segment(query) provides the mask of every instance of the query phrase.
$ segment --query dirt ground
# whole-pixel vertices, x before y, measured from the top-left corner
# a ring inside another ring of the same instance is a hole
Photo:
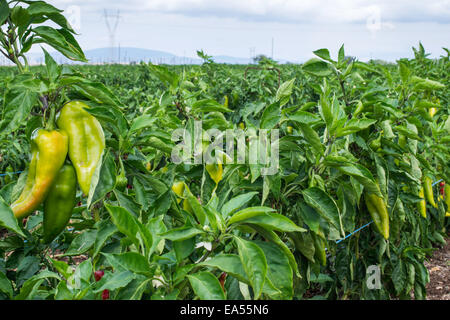
[[[434,252],[431,258],[427,261],[425,261],[425,265],[429,272],[430,278],[430,282],[426,286],[427,296],[427,300],[450,300],[450,238],[448,238],[447,243],[444,247],[439,249]]]

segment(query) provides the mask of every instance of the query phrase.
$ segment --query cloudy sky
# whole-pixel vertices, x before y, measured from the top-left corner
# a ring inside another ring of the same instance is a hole
[[[104,16],[104,9],[110,15],[109,22],[114,26],[115,16],[119,11],[120,16],[115,37],[115,45],[166,51],[181,56],[196,57],[196,50],[202,49],[209,55],[226,55],[238,57],[250,57],[251,53],[271,55],[273,38],[273,58],[295,61],[304,61],[312,56],[312,51],[326,47],[335,55],[341,44],[345,43],[346,53],[364,60],[375,58],[390,60],[413,55],[411,47],[422,41],[427,52],[436,57],[444,54],[442,47],[450,48],[450,0],[228,0],[89,0],[47,0],[52,4],[61,9],[80,33],[77,39],[85,50],[110,46],[110,39]]]

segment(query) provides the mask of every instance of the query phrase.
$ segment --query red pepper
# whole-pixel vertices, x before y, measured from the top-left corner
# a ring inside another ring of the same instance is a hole
[[[227,273],[223,272],[219,278],[219,281],[221,286],[223,290],[224,292],[225,290],[224,285],[226,277],[227,277]]]
[[[103,290],[102,295],[102,300],[108,300],[110,296],[110,293],[108,289],[104,289],[106,290]]]
[[[101,279],[104,275],[104,271],[102,270],[97,270],[99,271],[95,271],[94,274],[95,281],[97,281],[97,282],[101,280]]]

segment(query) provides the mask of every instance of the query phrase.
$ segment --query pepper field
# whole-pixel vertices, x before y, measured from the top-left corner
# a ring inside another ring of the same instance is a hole
[[[314,51],[316,57],[303,64],[280,64],[266,57],[249,66],[218,64],[203,52],[198,52],[203,64],[174,66],[143,63],[135,65],[58,65],[47,52],[44,66],[29,66],[26,61],[27,48],[39,39],[75,61],[85,61],[83,50],[79,48],[70,27],[61,22],[51,7],[35,4],[19,12],[4,9],[7,1],[1,1],[2,50],[17,66],[0,68],[0,290],[0,299],[84,300],[192,300],[289,300],[320,299],[341,300],[426,299],[430,276],[425,264],[435,249],[445,245],[448,232],[450,209],[450,126],[449,107],[450,51],[444,48],[439,59],[430,59],[421,43],[413,49],[414,59],[400,59],[394,63],[379,61],[362,62],[346,55],[344,44],[335,58],[325,48]],[[44,214],[43,204],[23,219],[16,219],[10,206],[23,192],[29,170],[32,132],[53,119],[68,101],[86,102],[88,112],[100,122],[105,138],[105,146],[92,178],[89,195],[76,188],[76,202],[67,227],[49,244],[42,243]],[[252,162],[253,150],[262,150],[261,136],[267,132],[271,157],[268,163]],[[63,31],[41,26],[31,28],[24,16],[59,21]],[[180,130],[188,148],[179,164],[172,154],[181,144],[174,138]],[[226,150],[225,138],[227,130],[244,132],[244,139],[232,138],[234,144]],[[421,198],[419,193],[428,178],[432,190]],[[212,164],[203,162],[208,152],[217,161]],[[6,36],[5,30],[15,30],[17,38]],[[243,157],[239,162],[236,157],[240,150]],[[193,141],[197,132],[201,143]]]

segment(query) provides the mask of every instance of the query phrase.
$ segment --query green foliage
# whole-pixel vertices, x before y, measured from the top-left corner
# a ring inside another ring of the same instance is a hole
[[[425,171],[435,181],[442,179],[450,183],[449,120],[449,61],[447,56],[429,60],[422,45],[414,51],[415,59],[401,59],[395,64],[365,63],[346,57],[343,45],[335,61],[327,48],[313,52],[317,57],[301,65],[280,65],[269,59],[260,59],[258,67],[216,64],[204,51],[197,51],[204,62],[201,66],[121,65],[83,65],[59,66],[46,51],[44,66],[28,66],[25,54],[34,43],[46,43],[71,59],[85,61],[83,52],[73,37],[73,31],[58,9],[41,1],[29,5],[24,1],[10,12],[5,1],[0,1],[1,39],[10,28],[18,35],[11,56],[18,68],[1,68],[0,172],[11,172],[0,180],[0,299],[101,299],[102,290],[110,290],[110,299],[304,299],[312,289],[320,289],[319,299],[384,299],[393,297],[410,300],[412,289],[416,299],[426,298],[425,284],[430,280],[423,262],[435,246],[441,244],[448,226],[445,203],[437,200],[438,208],[429,207],[426,220],[417,212],[418,190]],[[48,246],[42,245],[42,207],[23,224],[18,224],[8,206],[23,188],[23,178],[11,174],[26,169],[30,149],[28,136],[32,129],[51,121],[51,109],[56,113],[64,103],[74,99],[83,100],[104,127],[107,147],[94,175],[89,195],[76,194],[79,204],[74,211],[69,227]],[[259,129],[279,130],[279,168],[274,176],[262,176],[259,165],[244,163],[223,164],[223,177],[216,185],[202,163],[176,164],[171,161],[171,153],[175,145],[171,138],[174,130],[181,128],[194,134],[194,120],[202,120],[204,133],[200,153],[207,152],[212,144],[205,131],[209,129],[236,129],[242,122],[249,137]],[[364,191],[378,194],[386,203],[390,218],[390,237],[387,242],[372,226],[337,244],[338,240],[372,220],[363,200]],[[367,287],[367,267],[380,266],[382,289],[372,290]],[[319,261],[317,240],[323,240],[327,251],[326,266]],[[184,181],[186,186],[181,196],[170,189],[175,181]],[[120,173],[125,175],[127,187],[123,189],[115,182]],[[61,29],[44,26],[29,26],[54,21]],[[104,270],[104,275],[98,282],[94,277],[95,270]],[[438,110],[433,117],[427,111],[432,107]]]

